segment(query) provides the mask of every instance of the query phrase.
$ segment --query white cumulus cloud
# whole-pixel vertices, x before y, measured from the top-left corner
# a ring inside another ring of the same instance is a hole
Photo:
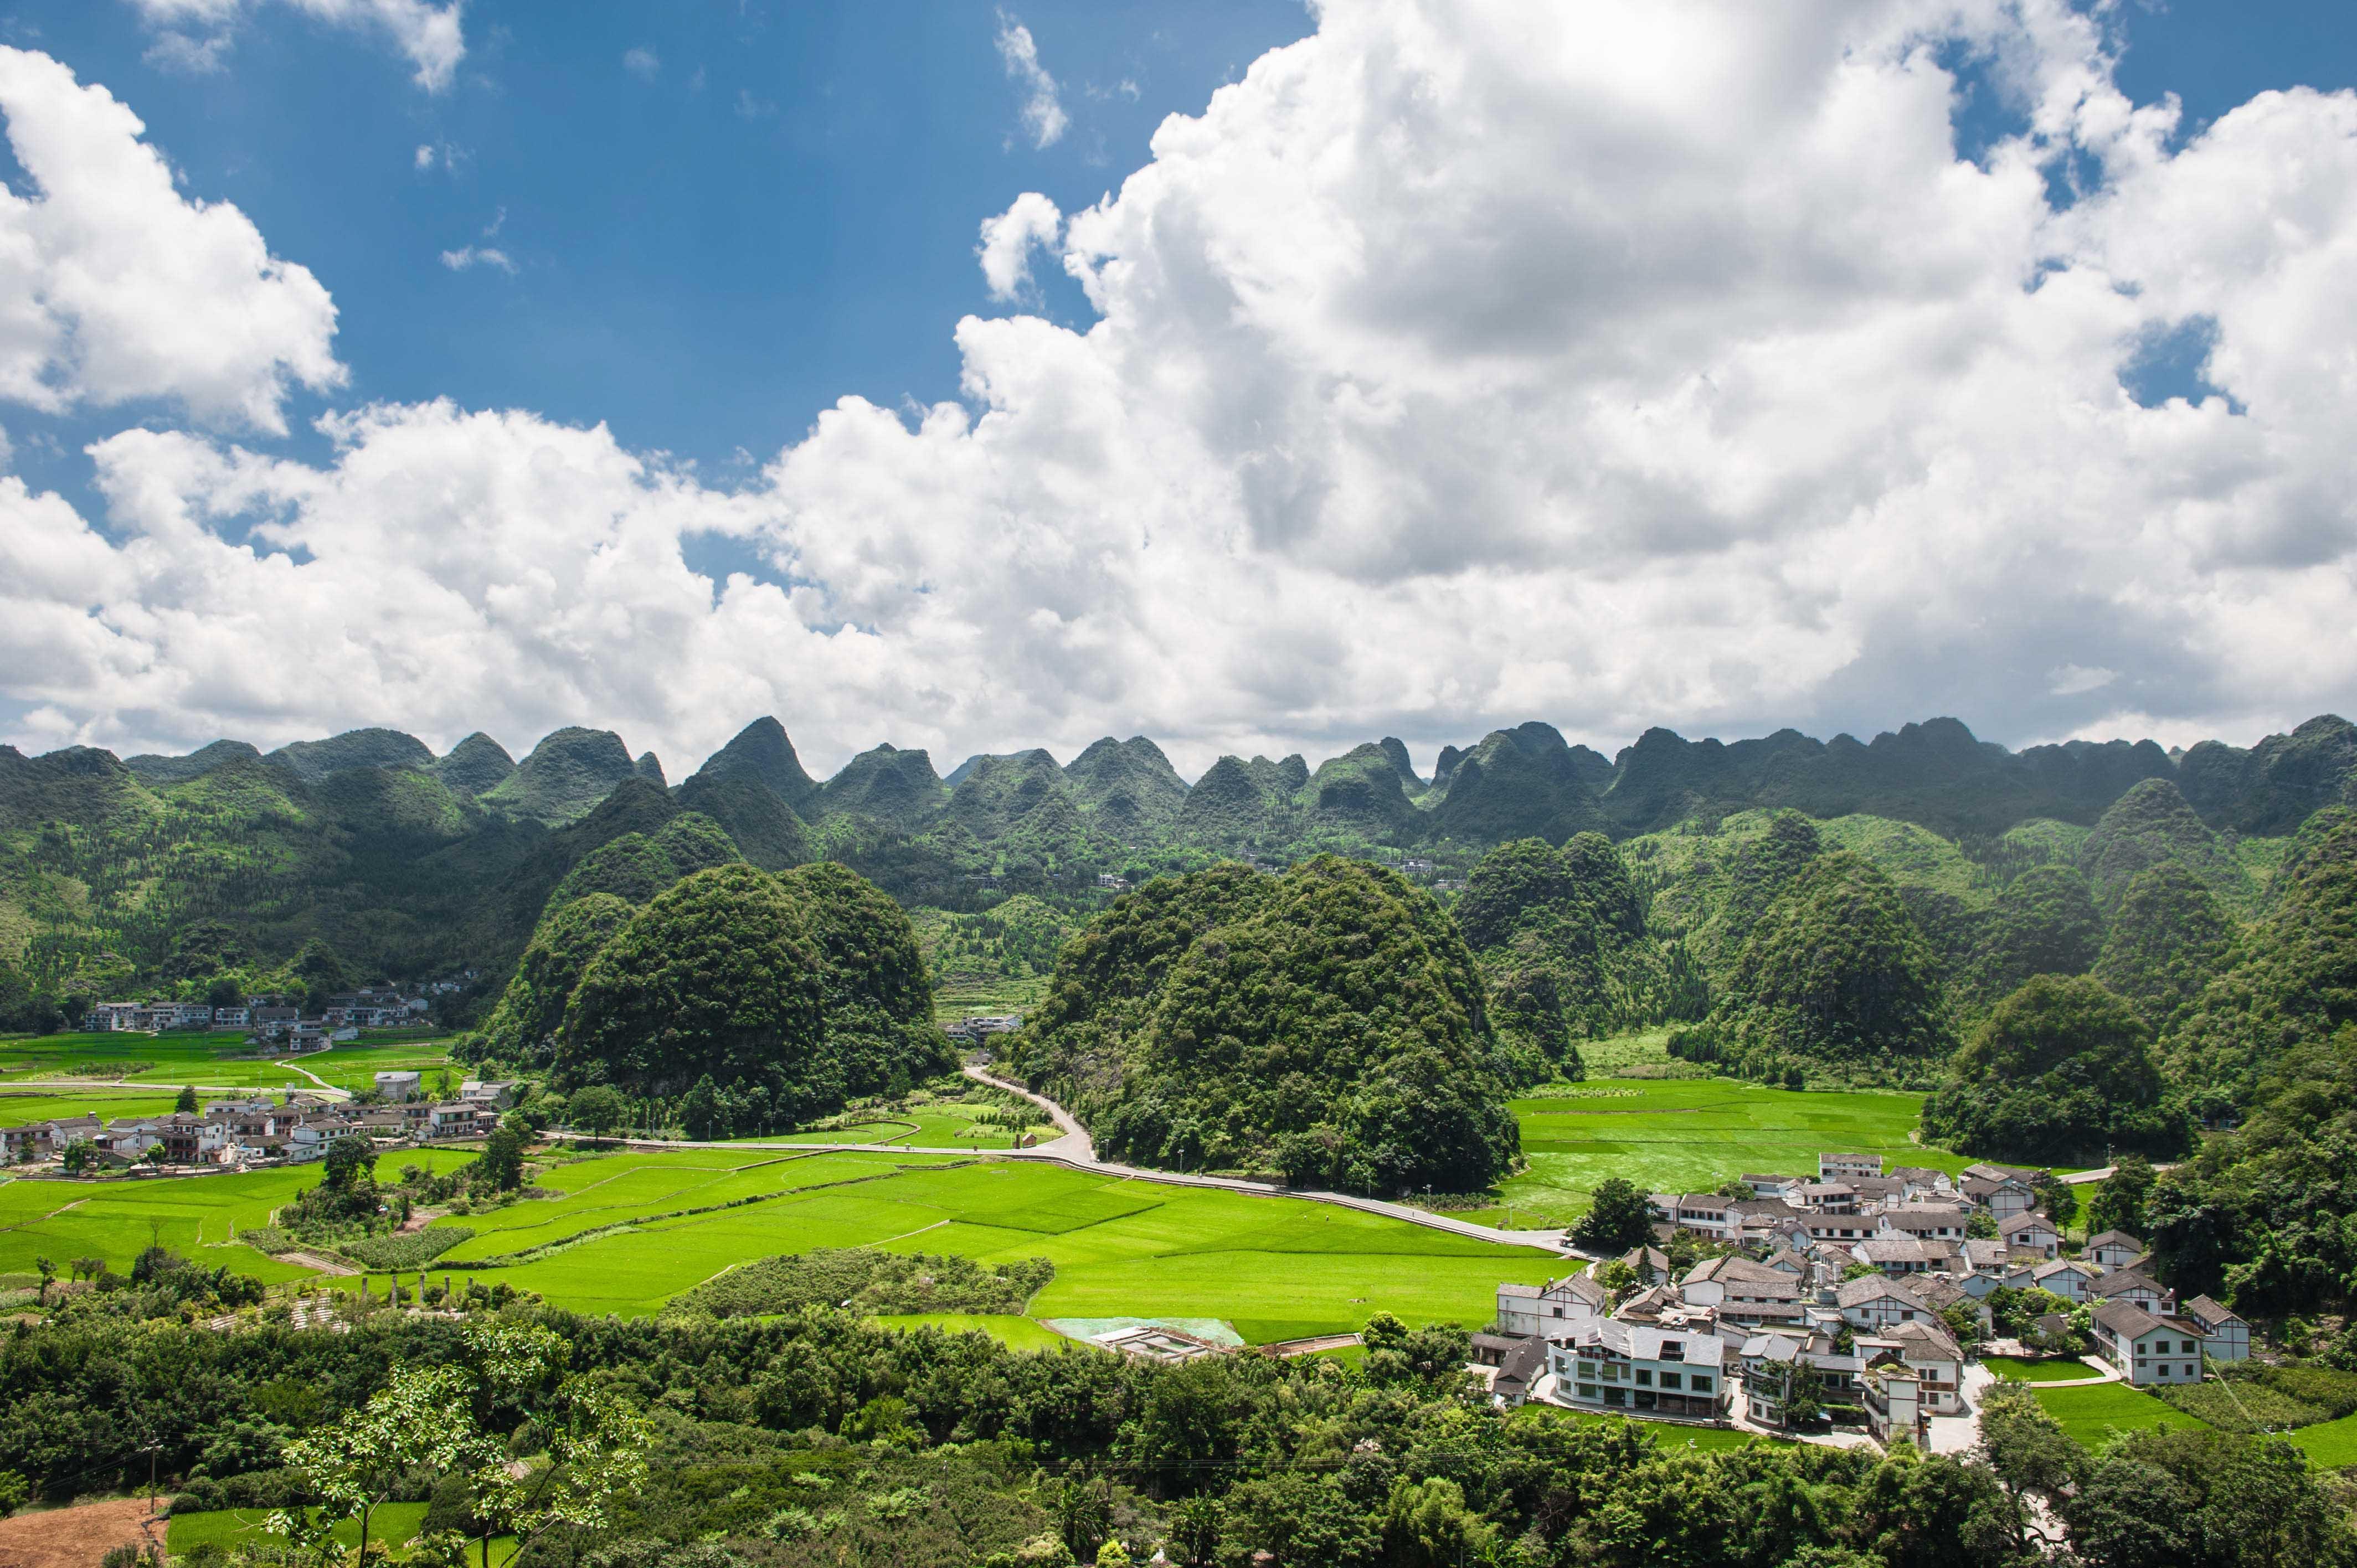
[[[0,48],[0,113],[27,188],[0,191],[0,396],[53,413],[79,404],[115,404],[146,397],[177,400],[199,420],[283,432],[282,404],[292,385],[328,390],[346,378],[331,349],[337,312],[328,292],[305,267],[272,256],[262,235],[236,206],[183,199],[163,157],[141,141],[143,124],[101,85],[80,86],[68,68],[43,54]]]
[[[2357,696],[2357,93],[2269,92],[2182,136],[2172,108],[2126,99],[2098,24],[2058,0],[1797,0],[1772,7],[1698,0],[1334,0],[1316,30],[1156,133],[1151,161],[1063,227],[1060,252],[1097,313],[1077,331],[1027,315],[960,323],[964,401],[899,412],[847,397],[736,486],[526,413],[378,406],[326,420],[333,456],[304,465],[176,431],[131,430],[95,447],[104,517],[0,478],[0,690],[32,707],[24,739],[144,746],[322,734],[366,716],[447,744],[479,725],[517,746],[562,723],[603,723],[668,757],[699,757],[756,714],[776,712],[819,768],[883,738],[937,757],[1147,732],[1193,768],[1224,749],[1331,748],[1390,732],[1427,749],[1534,716],[1609,746],[1655,723],[1705,734],[1789,722],[1823,732],[1952,713],[2008,741],[2081,734],[2254,735]],[[2158,334],[2206,343],[2206,394],[2138,402],[2120,377]],[[1955,145],[1959,60],[1977,59],[2016,124],[1975,162]],[[986,281],[1016,293],[1049,213],[1018,201],[983,238]],[[716,535],[770,569],[714,579],[687,564]],[[2069,159],[2086,194],[2058,205],[2049,177]]]
[[[1035,148],[1045,149],[1061,138],[1070,123],[1060,102],[1058,83],[1041,64],[1035,40],[1028,27],[1003,10],[997,13],[998,26],[996,42],[1006,75],[1023,96],[1018,113]]]
[[[454,272],[463,272],[479,265],[491,267],[514,276],[518,269],[511,256],[500,249],[486,246],[468,246],[459,249],[444,251],[440,254],[441,264]]]
[[[1054,203],[1041,193],[1027,192],[1017,197],[1005,213],[983,220],[977,254],[989,292],[994,299],[1013,300],[1031,286],[1030,255],[1035,247],[1054,247],[1062,226],[1062,216]]]
[[[447,89],[466,51],[460,16],[464,0],[446,0],[438,5],[428,0],[275,0],[279,4],[329,24],[374,29],[389,38],[414,65],[416,83],[432,92]],[[220,70],[235,26],[266,0],[129,0],[149,24],[160,29],[154,54],[162,62],[199,70]]]

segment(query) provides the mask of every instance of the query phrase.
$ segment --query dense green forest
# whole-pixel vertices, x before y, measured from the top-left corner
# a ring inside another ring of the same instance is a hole
[[[890,1332],[823,1305],[725,1318],[690,1309],[656,1320],[587,1318],[522,1306],[453,1318],[379,1313],[347,1333],[274,1327],[219,1335],[171,1315],[202,1285],[164,1259],[139,1283],[82,1298],[38,1333],[0,1341],[0,1451],[45,1496],[145,1483],[151,1459],[181,1509],[282,1509],[308,1520],[327,1455],[384,1454],[350,1492],[424,1505],[427,1540],[456,1556],[521,1520],[520,1568],[806,1568],[847,1563],[917,1568],[1067,1568],[1074,1563],[1312,1568],[2005,1568],[2060,1559],[2129,1568],[2346,1568],[2353,1553],[2342,1498],[2286,1440],[2186,1427],[2136,1434],[2091,1457],[2018,1386],[1985,1396],[1980,1449],[1964,1455],[1771,1443],[1705,1450],[1650,1423],[1578,1422],[1546,1407],[1501,1410],[1465,1371],[1466,1333],[1374,1317],[1361,1364],[1245,1353],[1167,1367],[1082,1349],[1016,1354],[980,1333]],[[516,1509],[503,1483],[517,1472],[557,1475],[576,1502],[555,1516]]]

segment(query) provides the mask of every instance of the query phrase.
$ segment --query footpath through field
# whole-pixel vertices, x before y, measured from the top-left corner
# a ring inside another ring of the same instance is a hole
[[[1535,1247],[1567,1256],[1586,1256],[1569,1246],[1562,1230],[1509,1230],[1477,1224],[1405,1205],[1347,1194],[1289,1187],[1232,1177],[1170,1172],[1126,1165],[1099,1158],[1086,1132],[1064,1107],[1028,1089],[968,1064],[963,1071],[976,1081],[1022,1096],[1049,1115],[1060,1135],[1029,1149],[927,1148],[906,1144],[716,1142],[618,1139],[625,1146],[650,1149],[713,1148],[738,1151],[763,1149],[901,1153],[1026,1160],[1057,1164],[1085,1172],[1172,1186],[1214,1188],[1337,1205],[1499,1244]]]

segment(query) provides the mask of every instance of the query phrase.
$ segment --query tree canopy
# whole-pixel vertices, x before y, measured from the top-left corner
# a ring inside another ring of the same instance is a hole
[[[2046,1163],[2097,1162],[2115,1149],[2164,1157],[2180,1153],[2190,1140],[2190,1122],[2181,1108],[2166,1103],[2147,1028],[2130,1005],[2089,977],[2040,974],[2001,1001],[1954,1058],[1953,1076],[1924,1105],[1925,1138],[1984,1158]]]

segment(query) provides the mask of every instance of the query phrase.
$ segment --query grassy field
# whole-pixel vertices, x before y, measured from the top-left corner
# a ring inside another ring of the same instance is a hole
[[[565,1197],[456,1220],[480,1232],[436,1262],[434,1270],[508,1282],[578,1310],[640,1316],[656,1312],[669,1297],[750,1258],[821,1247],[871,1245],[1004,1261],[1045,1255],[1058,1264],[1058,1277],[1030,1305],[1035,1317],[1137,1315],[1222,1318],[1253,1342],[1358,1329],[1379,1308],[1417,1323],[1450,1319],[1476,1327],[1492,1317],[1497,1283],[1540,1281],[1561,1270],[1553,1255],[1452,1235],[1331,1205],[1097,1176],[1044,1165],[844,1153],[800,1156],[716,1149],[612,1155],[558,1167],[540,1179]],[[550,1246],[531,1261],[486,1269],[485,1260]],[[767,1195],[769,1199],[694,1215],[683,1211]]]
[[[0,1127],[15,1127],[40,1122],[92,1114],[107,1119],[159,1114],[172,1110],[178,1097],[175,1092],[39,1091],[0,1090]]]
[[[2079,1359],[2030,1359],[2005,1357],[1986,1357],[1982,1362],[1996,1377],[2035,1383],[2075,1380],[2100,1376],[2094,1369]]]
[[[1079,1342],[1048,1328],[1030,1317],[1012,1315],[917,1314],[879,1316],[871,1320],[880,1326],[895,1328],[937,1327],[951,1331],[978,1331],[989,1334],[1014,1350],[1049,1350],[1081,1348]]]
[[[2116,1382],[2080,1387],[2038,1389],[2035,1396],[2072,1438],[2087,1448],[2100,1448],[2108,1441],[2114,1427],[2126,1433],[2167,1425],[2198,1426],[2205,1424],[2178,1411],[2149,1393]]]
[[[252,1047],[237,1034],[174,1033],[157,1036],[114,1033],[21,1037],[0,1042],[0,1080],[67,1077],[160,1086],[188,1083],[228,1089],[312,1090],[319,1086],[308,1073],[333,1086],[357,1091],[372,1088],[374,1071],[412,1069],[423,1071],[430,1082],[436,1071],[449,1067],[455,1079],[465,1076],[447,1055],[447,1042],[412,1038],[351,1043],[296,1058],[261,1059],[251,1057]]]
[[[2357,1465],[2357,1414],[2296,1430],[2285,1435],[2306,1453],[2312,1462],[2324,1468],[2340,1469]]]
[[[877,1143],[933,1148],[1006,1149],[1015,1146],[1015,1131],[975,1120],[976,1115],[994,1107],[949,1101],[915,1107],[905,1112],[878,1113],[874,1119],[844,1128],[754,1139],[750,1141],[793,1143]],[[1055,1128],[1044,1119],[1027,1131],[1043,1137],[1055,1137]]]
[[[1962,1156],[1909,1143],[1920,1118],[1921,1096],[1908,1093],[1791,1091],[1722,1079],[1638,1079],[1594,1077],[1557,1096],[1513,1101],[1528,1167],[1501,1186],[1501,1208],[1466,1217],[1501,1223],[1511,1207],[1516,1224],[1568,1222],[1586,1210],[1593,1187],[1609,1176],[1623,1176],[1647,1191],[1710,1191],[1730,1177],[1747,1173],[1813,1174],[1823,1151],[1880,1153],[1889,1164],[1913,1164],[1956,1172],[1969,1162]]]
[[[1730,1428],[1698,1427],[1663,1422],[1637,1422],[1639,1430],[1653,1436],[1663,1452],[1689,1449],[1705,1452],[1737,1449],[1756,1442],[1778,1442],[1785,1440]],[[1626,1417],[1569,1409],[1547,1403],[1529,1402],[1521,1407],[1524,1419],[1556,1419],[1592,1426],[1626,1422]]]
[[[269,1283],[317,1277],[312,1272],[254,1251],[234,1240],[236,1234],[267,1224],[272,1211],[319,1179],[316,1166],[198,1177],[119,1178],[100,1182],[16,1180],[0,1182],[0,1273],[30,1272],[38,1257],[47,1256],[64,1273],[71,1258],[98,1256],[118,1272],[126,1272],[138,1252],[155,1240],[210,1267],[223,1265]],[[387,1160],[388,1166],[409,1163],[441,1168],[472,1156],[453,1151],[406,1151]]]
[[[227,1548],[270,1544],[274,1540],[263,1527],[270,1510],[242,1509],[172,1515],[166,1538],[167,1550],[176,1557],[199,1544],[212,1541]],[[393,1503],[375,1509],[370,1520],[370,1538],[398,1558],[418,1534],[428,1507],[423,1503]],[[359,1521],[348,1520],[334,1528],[334,1540],[348,1551],[359,1545]],[[501,1536],[491,1541],[491,1563],[497,1568],[514,1554],[513,1538]],[[469,1541],[468,1568],[477,1568],[482,1559],[480,1544]]]

